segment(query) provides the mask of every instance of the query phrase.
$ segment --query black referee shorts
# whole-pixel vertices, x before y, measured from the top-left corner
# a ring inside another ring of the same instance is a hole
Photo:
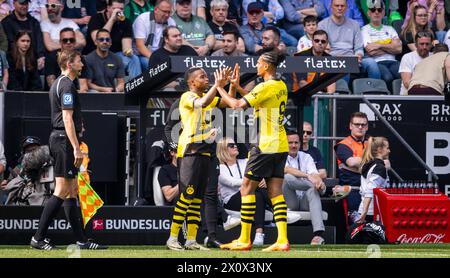
[[[53,130],[50,135],[49,142],[50,151],[52,156],[54,160],[54,171],[55,177],[61,177],[69,179],[73,179],[77,177],[78,169],[74,165],[74,151],[69,139],[66,134],[64,130]]]
[[[267,154],[261,153],[260,147],[253,146],[249,152],[249,157],[245,171],[245,175],[248,179],[256,181],[260,181],[264,178],[284,178],[284,170],[287,157],[288,153],[277,153]]]
[[[191,199],[196,198],[203,199],[204,193],[209,180],[209,170],[211,161],[211,157],[202,155],[193,155],[191,156],[185,156],[178,160],[179,164],[178,170],[180,190],[184,195],[185,199]]]

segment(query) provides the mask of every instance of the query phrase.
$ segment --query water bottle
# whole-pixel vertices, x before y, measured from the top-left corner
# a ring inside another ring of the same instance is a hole
[[[439,194],[439,187],[436,181],[434,184],[434,192],[432,193],[436,194]]]

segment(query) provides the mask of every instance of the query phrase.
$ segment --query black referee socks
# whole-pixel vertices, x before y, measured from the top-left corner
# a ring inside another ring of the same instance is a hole
[[[52,196],[47,202],[42,213],[39,223],[38,229],[34,237],[36,241],[40,241],[44,239],[46,235],[49,226],[51,222],[55,217],[64,201],[64,200],[54,195],[52,195]]]

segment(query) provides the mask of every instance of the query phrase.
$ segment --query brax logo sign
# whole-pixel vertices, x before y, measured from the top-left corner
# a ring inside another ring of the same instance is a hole
[[[449,105],[441,104],[432,104],[431,107],[431,121],[434,122],[449,122],[450,120],[450,107]]]
[[[376,110],[378,110],[387,121],[392,122],[398,122],[402,121],[402,113],[400,109],[401,108],[401,104],[387,104],[389,103],[384,104],[372,103]],[[368,116],[368,120],[371,121],[377,121],[379,120],[374,111],[371,110],[367,104],[363,103],[361,103],[359,107],[359,111],[364,113]]]

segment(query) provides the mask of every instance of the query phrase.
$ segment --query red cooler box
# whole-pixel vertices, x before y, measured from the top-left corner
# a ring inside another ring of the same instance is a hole
[[[393,194],[387,193],[385,189],[377,188],[374,191],[374,219],[381,222],[385,226],[385,230],[388,242],[393,243],[397,242],[402,243],[450,243],[449,213],[450,209],[450,200],[445,194]]]

